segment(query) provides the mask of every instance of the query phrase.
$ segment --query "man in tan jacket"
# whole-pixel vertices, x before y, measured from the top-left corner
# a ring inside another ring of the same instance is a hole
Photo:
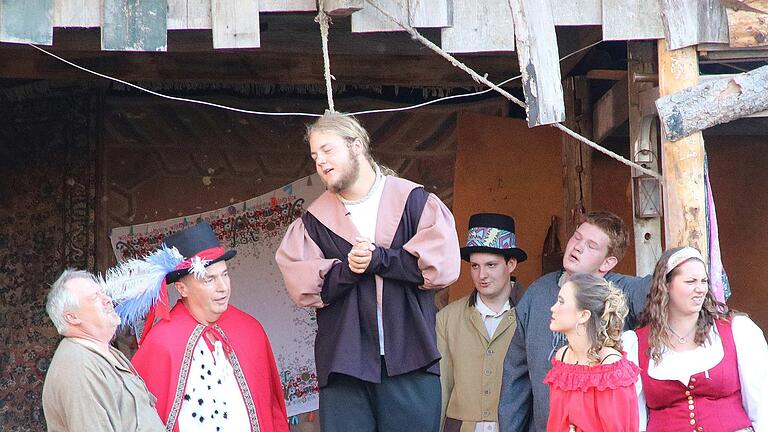
[[[49,366],[42,393],[42,401],[48,432],[163,432],[165,428],[155,409],[155,399],[124,355],[109,344],[121,320],[114,310],[111,298],[105,294],[94,275],[85,271],[66,269],[51,287],[46,305],[46,311],[59,332],[64,338],[60,343]]]
[[[499,214],[482,213],[470,216],[467,246],[461,249],[462,260],[469,261],[474,288],[471,294],[450,304],[438,313],[436,328],[438,347],[442,357],[440,362],[442,394],[441,428],[446,432],[498,432],[498,405],[501,383],[503,361],[514,332],[516,321],[514,304],[522,295],[523,289],[513,281],[511,276],[518,263],[527,260],[527,254],[516,246],[514,221],[511,217]]]

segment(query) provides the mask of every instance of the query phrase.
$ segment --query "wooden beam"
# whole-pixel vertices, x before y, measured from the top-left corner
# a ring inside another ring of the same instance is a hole
[[[602,10],[603,20],[602,24],[604,40],[626,40],[657,39],[665,37],[661,17],[661,13],[658,0],[602,0]]]
[[[546,124],[558,123],[565,120],[565,109],[563,99],[563,91],[560,74],[560,68],[557,41],[551,10],[547,7],[541,7],[540,0],[510,0],[515,28],[515,36],[526,104],[526,112],[529,127]]]
[[[563,209],[565,237],[569,238],[578,226],[585,211],[591,210],[592,186],[592,177],[591,173],[592,159],[592,149],[567,135],[562,134],[562,161],[563,171],[564,205]],[[564,97],[567,116],[565,122],[566,126],[588,138],[592,136],[592,108],[590,104],[589,86],[584,76],[567,77],[563,82]]]
[[[103,50],[110,51],[165,51],[167,47],[167,0],[103,0],[103,27],[101,33],[101,45]]]
[[[0,41],[4,42],[25,43],[48,45],[53,45],[53,27],[54,5],[53,0],[0,0]]]
[[[365,0],[325,0],[323,6],[326,13],[332,16],[348,16],[364,8]]]
[[[715,74],[713,75],[700,75],[699,79],[702,83],[704,82],[722,79],[728,79],[736,77],[739,74]],[[768,117],[768,110],[763,110],[765,111],[761,111],[745,116],[746,117],[751,118]],[[654,112],[658,112],[655,109],[655,102],[654,105]]]
[[[453,26],[441,29],[441,46],[444,50],[453,53],[488,52],[497,51],[514,51],[514,24],[508,0],[487,0],[480,2],[473,0],[453,0]]]
[[[593,111],[593,133],[594,141],[599,143],[612,134],[614,130],[627,121],[629,117],[628,104],[628,88],[627,79],[619,81],[605,94],[595,103]]]
[[[665,139],[662,142],[662,170],[665,179],[664,196],[665,242],[667,248],[687,245],[695,247],[701,251],[704,256],[708,256],[708,246],[706,216],[706,198],[704,178],[704,165],[705,155],[703,138],[701,132],[697,132],[673,143]],[[684,48],[672,51],[667,50],[665,40],[658,40],[659,83],[660,93],[662,97],[697,84],[699,73],[697,53],[694,47]]]
[[[647,129],[657,127],[656,123],[647,121],[654,118],[655,112],[643,113],[643,93],[647,94],[655,89],[658,96],[658,90],[653,83],[633,80],[632,77],[639,74],[648,75],[656,73],[655,58],[655,44],[651,41],[630,41],[627,48],[628,68],[628,96],[630,153],[633,160],[639,160],[645,167],[655,171],[659,171],[659,160],[658,131]],[[641,276],[653,273],[657,261],[663,252],[662,245],[662,237],[661,218],[639,218],[633,210],[633,226],[636,274]],[[636,196],[635,187],[631,187],[633,204],[644,197]],[[642,174],[633,169],[632,174],[633,181]]]
[[[139,53],[56,51],[56,54],[75,63],[105,74],[126,80],[191,81],[202,81],[274,85],[281,84],[298,85],[323,85],[322,56],[301,56],[283,52],[230,52],[224,51],[199,53],[165,53],[161,56],[151,53]],[[336,80],[344,85],[422,87],[472,87],[478,85],[468,75],[437,56],[414,55],[384,56],[374,53],[351,53],[331,55]],[[67,80],[102,80],[25,46],[0,49],[0,58],[13,58],[13,61],[0,61],[0,78]],[[488,71],[491,81],[499,82],[515,73],[512,59],[493,56],[481,56],[462,59],[474,69]],[[398,67],[383,68],[380,64],[392,64]],[[200,60],[204,53],[205,62]]]
[[[102,19],[102,2],[99,0],[55,0],[54,5],[54,21],[53,25],[56,27],[79,27],[86,28],[101,27]]]
[[[212,0],[212,7],[211,11],[214,49],[239,48],[260,48],[259,6],[257,1],[251,0]]]
[[[726,7],[729,41],[731,47],[747,47],[768,46],[768,0],[753,0],[747,3],[742,0],[723,0],[722,2]]]
[[[722,79],[707,81],[661,98],[656,102],[666,139],[674,141],[710,127],[750,115],[768,109],[768,65],[749,72]]]
[[[596,69],[593,69],[588,71],[586,75],[587,79],[598,80],[623,81],[627,81],[627,71],[625,70]]]
[[[728,23],[725,10],[719,0],[661,0],[660,3],[662,20],[666,39],[670,50],[697,45],[701,43],[728,43]]]

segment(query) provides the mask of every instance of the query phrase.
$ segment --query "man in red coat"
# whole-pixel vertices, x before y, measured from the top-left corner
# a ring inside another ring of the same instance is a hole
[[[270,343],[260,323],[249,315],[228,304],[231,291],[230,280],[226,261],[234,257],[236,251],[222,249],[210,225],[201,223],[171,235],[164,240],[168,249],[176,248],[181,256],[179,264],[165,276],[166,284],[174,284],[181,297],[168,315],[152,326],[154,312],[150,314],[144,336],[132,362],[152,393],[158,398],[157,409],[168,430],[184,432],[197,431],[238,431],[285,432],[289,431],[282,388]]]

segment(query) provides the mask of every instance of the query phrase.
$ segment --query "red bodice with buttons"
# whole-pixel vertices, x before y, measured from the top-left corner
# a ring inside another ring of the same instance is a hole
[[[715,324],[724,348],[724,358],[712,369],[692,375],[687,386],[676,380],[656,380],[648,375],[649,356],[648,351],[648,341],[649,327],[644,327],[637,330],[639,346],[638,356],[644,393],[649,411],[648,432],[712,431],[721,432],[733,432],[752,425],[743,407],[736,352],[730,321],[718,320]]]

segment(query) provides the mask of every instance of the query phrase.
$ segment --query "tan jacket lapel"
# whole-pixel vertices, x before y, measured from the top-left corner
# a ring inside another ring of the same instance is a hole
[[[482,337],[487,345],[490,341],[486,327],[485,327],[481,313],[476,308],[472,306],[468,306],[469,320],[477,332]]]

